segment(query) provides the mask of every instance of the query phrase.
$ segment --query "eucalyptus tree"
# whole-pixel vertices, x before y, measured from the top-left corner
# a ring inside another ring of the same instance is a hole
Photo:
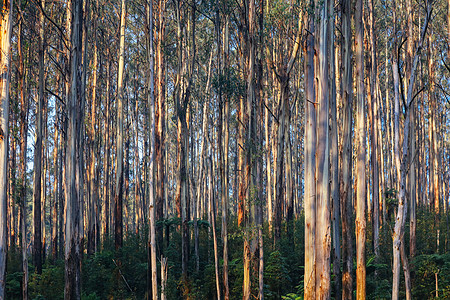
[[[431,17],[432,7],[431,3],[427,1],[425,18],[419,39],[412,62],[411,72],[408,81],[407,95],[405,104],[406,113],[403,134],[403,140],[401,158],[400,157],[400,148],[399,109],[398,89],[394,90],[397,93],[395,107],[396,107],[395,120],[395,162],[397,177],[400,179],[398,196],[398,204],[393,235],[393,264],[392,268],[393,274],[392,299],[395,300],[399,298],[400,272],[400,251],[406,218],[406,211],[407,207],[406,200],[406,180],[409,156],[408,146],[410,137],[409,132],[411,124],[410,121],[411,105],[414,99],[413,92],[416,76],[416,72],[421,52]],[[398,72],[393,66],[395,82],[398,82]],[[394,66],[396,62],[394,59]]]
[[[36,266],[36,270],[38,274],[42,274],[42,261],[43,257],[42,248],[42,220],[41,216],[42,212],[41,201],[41,197],[45,190],[43,191],[42,183],[46,181],[42,179],[43,145],[43,118],[45,101],[44,96],[45,74],[44,65],[44,42],[44,28],[45,24],[44,19],[45,0],[40,1],[39,26],[39,48],[38,53],[39,57],[38,62],[39,66],[38,93],[38,104],[36,108],[36,113],[37,117],[36,124],[36,130],[34,160],[34,180],[33,197],[34,201],[33,214],[33,225],[34,229],[33,240],[33,259]]]
[[[152,1],[148,1],[146,5],[146,21],[147,49],[148,71],[148,105],[149,109],[148,113],[151,121],[150,128],[150,151],[149,174],[149,224],[148,253],[148,262],[150,267],[148,272],[149,274],[148,278],[151,279],[151,285],[149,279],[148,290],[148,295],[152,295],[152,300],[158,300],[158,294],[157,272],[156,249],[156,238],[155,223],[156,225],[155,215],[154,174],[155,150],[155,115],[154,77],[154,47],[153,42],[154,38],[153,33],[153,5]]]
[[[12,25],[12,15],[13,1],[4,1],[2,4],[2,10],[0,27],[1,29],[0,35],[1,41],[0,66],[3,71],[0,75],[0,300],[5,299],[6,269],[7,237],[7,223],[6,225],[7,215],[7,161],[8,153],[7,144],[9,132],[9,102],[10,64],[11,35]]]
[[[366,230],[366,197],[365,162],[366,153],[365,148],[365,114],[364,57],[364,47],[363,42],[364,38],[363,17],[363,5],[362,0],[357,0],[356,4],[355,17],[356,28],[355,39],[356,69],[357,105],[355,134],[357,141],[356,170],[357,181],[356,192],[356,218],[355,222],[356,238],[356,262],[357,266],[356,277],[356,285],[357,289],[356,294],[357,299],[366,299],[366,267],[365,252]]]
[[[83,40],[82,36],[83,26],[83,0],[74,0],[69,3],[68,11],[72,13],[68,17],[68,25],[71,29],[70,48],[70,78],[68,83],[67,114],[67,135],[65,171],[65,280],[64,299],[81,299],[81,266],[83,229],[82,204],[82,200],[80,196],[83,186],[80,176],[80,154],[82,150],[80,148],[83,135],[82,130],[83,110],[82,83],[83,73],[78,71],[82,69],[82,58]]]
[[[351,54],[352,48],[351,21],[351,1],[347,0],[341,1],[341,28],[342,32],[341,43],[341,60],[342,66],[341,81],[342,117],[342,149],[340,157],[340,173],[339,177],[341,209],[342,231],[342,258],[343,262],[342,283],[342,299],[352,299],[353,274],[353,263],[352,230],[351,222],[353,214],[351,185],[352,173],[352,119],[353,91]]]
[[[123,241],[123,187],[124,183],[123,156],[124,152],[123,147],[123,111],[124,95],[123,82],[125,58],[125,38],[126,16],[126,1],[122,0],[121,5],[120,32],[119,61],[118,69],[117,86],[117,142],[116,170],[115,197],[115,214],[114,212],[115,220],[114,224],[115,232],[115,245],[116,249],[122,247]]]

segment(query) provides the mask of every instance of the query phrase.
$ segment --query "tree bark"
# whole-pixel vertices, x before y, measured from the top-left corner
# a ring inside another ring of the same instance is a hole
[[[22,299],[27,300],[28,298],[28,262],[27,243],[26,211],[26,173],[28,124],[28,100],[25,94],[26,89],[25,84],[25,66],[22,50],[22,18],[19,18],[18,23],[18,29],[17,44],[19,60],[18,86],[20,97],[20,158],[19,169],[20,185],[19,189],[20,205],[20,225],[21,239],[22,261],[23,278],[22,283]],[[22,14],[21,4],[19,7],[19,13]]]
[[[329,46],[328,53],[329,57],[330,73],[328,78],[330,86],[329,94],[330,100],[331,127],[330,138],[330,175],[331,179],[330,188],[330,193],[332,209],[332,251],[333,271],[335,286],[334,284],[335,299],[340,300],[341,298],[341,286],[342,282],[341,269],[340,229],[340,220],[341,222],[340,211],[339,184],[339,152],[338,137],[337,104],[336,100],[337,96],[336,89],[336,77],[335,48],[335,18],[334,9],[335,1],[328,1],[328,11],[330,15],[329,28]]]
[[[42,273],[42,235],[41,210],[42,180],[42,176],[43,146],[42,142],[43,134],[43,125],[44,95],[44,87],[45,83],[44,72],[44,25],[45,27],[44,18],[45,0],[41,0],[41,8],[39,18],[39,74],[38,85],[39,87],[37,112],[35,144],[34,163],[33,204],[34,202],[33,211],[33,223],[34,227],[33,242],[33,259],[36,267],[36,271],[39,275]]]
[[[342,53],[342,71],[341,88],[343,107],[343,123],[342,144],[340,176],[340,193],[342,226],[342,252],[343,266],[342,283],[343,287],[342,294],[342,299],[352,299],[353,291],[353,279],[352,275],[353,269],[353,260],[352,229],[351,222],[353,214],[351,186],[352,168],[352,110],[352,93],[353,89],[351,57],[351,0],[343,0],[341,3],[342,22],[341,26],[343,32],[341,49]]]
[[[314,83],[315,79],[314,62],[314,37],[313,35],[315,28],[314,0],[310,0],[309,5],[307,26],[309,33],[306,38],[305,57],[305,128],[304,148],[305,158],[304,175],[305,187],[304,196],[305,218],[305,264],[304,287],[304,299],[315,299],[316,283],[315,247],[316,217],[316,185],[315,181],[316,173],[316,116],[315,87]]]
[[[229,192],[229,164],[228,160],[229,154],[229,126],[230,104],[230,100],[225,93],[223,120],[223,155],[224,159],[223,172],[223,189],[224,191],[222,201],[222,228],[223,250],[223,274],[224,296],[224,300],[229,300],[230,296],[228,278],[228,214]],[[225,18],[224,31],[223,46],[224,68],[227,75],[229,71],[229,30],[230,16],[226,14]]]
[[[365,114],[364,81],[364,53],[363,42],[364,36],[362,20],[363,14],[363,5],[362,0],[357,0],[356,4],[355,19],[356,24],[355,43],[356,60],[357,100],[356,124],[355,135],[357,139],[357,158],[356,173],[357,179],[356,202],[356,219],[355,223],[356,237],[356,257],[357,269],[356,274],[357,284],[356,282],[357,290],[356,295],[357,299],[366,299],[366,293],[365,241],[366,235],[366,204],[365,159],[366,155],[365,146]]]
[[[156,250],[156,222],[154,186],[154,166],[155,158],[156,116],[155,104],[154,83],[154,70],[153,21],[153,1],[148,1],[146,7],[147,42],[147,58],[149,66],[148,75],[148,110],[149,119],[151,123],[150,128],[150,158],[148,174],[149,174],[149,223],[148,252],[149,252],[148,261],[151,268],[149,268],[148,297],[151,295],[153,300],[158,300],[158,292]],[[163,269],[163,260],[161,270],[162,274],[164,274]]]
[[[11,38],[13,1],[3,1],[2,5],[0,41],[1,42],[0,63],[0,67],[2,71],[0,77],[0,163],[0,300],[5,299],[6,269],[6,264],[7,242],[6,238],[7,232],[6,216],[7,212],[7,184],[6,180],[7,168],[7,157],[8,155],[7,144],[9,132],[9,103],[10,99],[9,94],[10,72],[10,58]]]
[[[164,217],[164,212],[165,184],[165,170],[166,166],[165,161],[165,136],[166,102],[166,79],[165,65],[166,66],[164,47],[165,47],[165,39],[166,25],[165,20],[166,0],[159,0],[157,14],[159,23],[157,27],[158,29],[158,33],[156,43],[156,82],[157,92],[156,90],[157,100],[155,103],[155,161],[156,165],[155,176],[155,180],[156,184],[155,189],[155,221],[162,220]],[[162,230],[159,230],[157,238],[158,244],[162,246],[163,237]]]
[[[328,14],[328,0],[323,3],[316,2],[317,7],[320,17],[319,32],[319,36],[316,35],[316,42],[319,46],[318,50],[317,95],[317,103],[318,107],[317,116],[318,121],[317,125],[316,180],[316,204],[315,249],[316,253],[315,257],[316,261],[316,299],[329,299],[331,296],[331,262],[330,258],[331,250],[331,222],[330,215],[331,211],[329,183],[329,156],[330,152],[329,143],[329,94],[328,43],[329,39],[328,34],[329,27],[328,26],[329,19]]]
[[[402,151],[402,157],[400,161],[399,136],[399,107],[398,84],[399,80],[396,55],[394,54],[393,64],[395,96],[395,117],[394,122],[395,130],[395,161],[397,177],[400,178],[400,189],[398,193],[398,205],[393,237],[393,278],[392,299],[397,300],[399,296],[400,272],[400,249],[402,241],[402,237],[404,230],[406,210],[407,210],[406,199],[406,178],[409,156],[408,144],[409,146],[410,114],[410,109],[413,99],[413,91],[415,79],[415,74],[420,54],[431,14],[432,8],[430,4],[427,4],[426,11],[426,15],[421,34],[414,57],[409,80],[406,102],[406,112],[404,128]],[[394,27],[395,25],[395,9],[394,11]],[[409,278],[409,273],[405,275]]]
[[[109,237],[110,231],[110,194],[111,196],[110,187],[110,175],[108,171],[110,167],[110,140],[109,136],[110,130],[110,66],[109,51],[107,51],[106,74],[106,85],[105,108],[105,122],[104,155],[104,178],[103,201],[103,223],[102,227],[103,235],[103,242]]]
[[[372,198],[373,216],[372,220],[373,224],[373,247],[375,256],[378,258],[379,254],[379,201],[380,191],[379,174],[378,132],[377,128],[378,112],[377,83],[377,66],[376,49],[377,49],[375,28],[374,21],[375,16],[374,13],[374,7],[373,0],[369,0],[368,7],[369,5],[369,17],[370,21],[369,31],[371,42],[371,59],[370,82],[370,112],[372,121],[371,124],[371,151],[372,159],[371,157],[372,169]]]
[[[115,248],[118,249],[122,247],[123,243],[123,187],[124,181],[123,158],[124,152],[123,145],[124,147],[123,138],[123,104],[124,100],[123,81],[125,57],[125,38],[126,16],[126,1],[122,0],[121,9],[120,34],[119,61],[118,72],[117,95],[117,141],[116,145],[117,149],[116,158],[116,172],[115,195],[115,211],[114,215],[115,219],[114,225],[115,239]]]
[[[65,284],[64,297],[66,300],[71,299],[81,299],[81,269],[82,241],[82,220],[81,207],[82,205],[80,195],[82,188],[78,166],[80,158],[81,132],[84,106],[82,94],[82,75],[79,71],[82,67],[82,33],[83,11],[82,9],[83,1],[79,0],[73,0],[70,4],[68,10],[72,12],[69,22],[71,30],[70,75],[67,103],[68,121],[66,153],[65,192],[65,215],[66,220],[65,225]]]

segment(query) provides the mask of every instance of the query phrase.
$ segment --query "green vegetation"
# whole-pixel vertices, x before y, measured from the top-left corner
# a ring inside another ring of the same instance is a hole
[[[140,235],[128,235],[121,250],[115,251],[113,239],[106,240],[102,250],[89,257],[84,255],[82,269],[82,288],[84,300],[109,299],[145,299],[147,290],[147,230]],[[264,231],[264,253],[265,257],[264,288],[265,299],[303,299],[304,229],[304,219],[301,217],[288,224],[284,222],[281,242],[274,246],[266,224]],[[167,299],[181,299],[184,292],[194,299],[216,299],[213,244],[211,228],[206,220],[199,220],[199,238],[200,270],[196,272],[192,246],[188,282],[181,281],[181,236],[177,228],[180,221],[174,218],[164,220],[158,223],[158,231],[169,226],[170,234],[169,243],[164,242],[162,253],[168,260]],[[419,208],[417,231],[417,253],[410,263],[412,278],[412,291],[414,299],[448,299],[450,295],[450,254],[448,248],[446,222],[440,222],[441,229],[439,253],[436,253],[436,239],[434,227],[434,213]],[[371,247],[367,247],[367,299],[391,299],[392,273],[391,269],[392,253],[391,224],[386,224],[380,232],[380,257],[376,259]],[[29,265],[30,274],[29,287],[30,299],[64,299],[64,261],[60,259],[54,262],[47,261],[44,265],[42,275],[33,273],[34,266]],[[243,264],[242,259],[242,234],[233,216],[229,228],[230,235],[229,242],[229,276],[231,299],[242,299]],[[21,299],[22,276],[20,251],[13,249],[9,252],[7,282],[7,299]],[[251,270],[254,276],[252,286],[256,295],[258,265],[254,262]],[[406,251],[409,251],[409,228],[405,227]],[[371,245],[372,234],[368,226],[367,245]],[[438,292],[439,298],[435,298],[436,292],[436,275],[438,282]],[[220,252],[223,243],[219,238]],[[402,289],[400,297],[406,296]],[[193,233],[193,225],[191,221],[190,228]]]

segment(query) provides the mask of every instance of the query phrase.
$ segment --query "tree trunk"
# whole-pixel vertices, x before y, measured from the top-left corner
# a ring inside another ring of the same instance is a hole
[[[33,200],[34,198],[33,217],[34,230],[33,239],[33,258],[37,273],[42,274],[42,240],[41,211],[42,179],[43,143],[42,145],[43,132],[42,123],[44,104],[44,87],[45,83],[44,72],[44,14],[42,10],[45,9],[45,0],[41,0],[41,8],[39,18],[40,22],[39,27],[39,78],[38,83],[39,87],[36,126],[36,129],[34,163],[34,169]]]
[[[316,186],[315,182],[316,172],[316,106],[315,88],[314,83],[315,79],[314,64],[314,35],[308,34],[306,39],[305,56],[305,125],[304,152],[305,158],[304,175],[305,187],[304,196],[305,218],[305,264],[304,287],[304,299],[315,299],[316,281],[315,248],[316,204]],[[308,10],[308,23],[307,28],[310,33],[314,33],[315,18],[314,9]],[[310,0],[309,5],[314,6],[314,1]]]
[[[157,97],[157,103],[155,103],[155,147],[154,145],[156,167],[155,174],[155,219],[156,221],[164,219],[164,200],[166,192],[165,191],[165,157],[165,121],[166,117],[165,110],[166,76],[165,67],[166,63],[165,58],[165,37],[166,29],[165,18],[166,0],[158,0],[158,12],[157,12],[159,23],[157,27],[158,31],[156,46],[156,85],[157,89],[156,93]],[[163,237],[162,230],[159,230],[157,238],[158,244],[162,247]]]
[[[321,19],[319,30],[320,37],[316,37],[316,42],[319,46],[318,53],[317,98],[318,107],[317,116],[318,120],[317,127],[317,135],[316,188],[316,204],[315,249],[316,253],[315,257],[316,261],[316,299],[329,299],[331,296],[331,274],[330,270],[331,264],[330,258],[331,244],[330,196],[329,185],[329,156],[330,152],[329,145],[329,98],[328,41],[328,1],[326,1],[317,8]]]
[[[167,273],[168,271],[167,258],[161,256],[161,300],[166,300],[166,291]]]
[[[410,117],[410,109],[413,99],[413,91],[415,79],[415,74],[420,54],[431,14],[432,8],[430,4],[427,4],[426,11],[426,17],[423,26],[420,39],[418,43],[411,70],[411,75],[409,79],[408,89],[406,101],[406,112],[404,128],[402,151],[402,157],[400,160],[400,151],[399,146],[400,140],[399,123],[400,113],[398,89],[398,84],[399,80],[396,54],[394,54],[393,64],[395,101],[395,118],[394,122],[395,130],[395,159],[397,178],[400,178],[400,189],[398,195],[398,205],[393,237],[393,278],[392,299],[397,300],[399,296],[400,272],[400,250],[404,228],[407,208],[406,201],[406,177],[408,165],[409,155],[408,147],[409,143]],[[409,276],[407,270],[405,270],[407,279]],[[394,28],[395,26],[395,9],[394,11]],[[394,48],[396,52],[396,44],[394,41]]]
[[[93,72],[92,87],[91,110],[89,133],[89,159],[88,174],[89,198],[88,225],[88,236],[87,251],[88,255],[92,255],[97,250],[96,239],[97,215],[96,207],[98,199],[97,201],[96,193],[98,184],[95,179],[95,167],[97,159],[96,154],[96,127],[95,129],[96,121],[96,94],[97,82],[98,60],[96,38],[95,33],[97,32],[94,24],[93,34],[94,35],[93,58]],[[95,16],[93,22],[96,23]]]
[[[362,20],[363,14],[363,5],[362,0],[357,0],[356,5],[355,17],[356,27],[355,39],[357,93],[357,99],[356,126],[355,133],[357,140],[357,161],[356,170],[357,174],[356,207],[356,219],[355,223],[356,237],[356,257],[357,269],[356,274],[357,284],[356,282],[357,290],[356,295],[357,299],[366,299],[366,274],[365,249],[366,227],[366,204],[365,159],[366,155],[365,146],[365,120],[364,75],[364,55],[363,40],[364,36]]]
[[[229,165],[228,161],[229,153],[229,126],[230,104],[230,100],[225,93],[223,120],[223,158],[223,189],[224,191],[222,201],[222,229],[223,251],[223,274],[224,296],[224,300],[229,300],[230,296],[228,278],[228,226],[227,228],[228,220],[229,187]],[[226,14],[225,18],[223,46],[224,69],[228,75],[229,61],[229,30],[230,16]]]
[[[148,95],[149,119],[151,123],[150,128],[150,161],[148,173],[149,175],[149,220],[150,226],[148,242],[148,261],[151,268],[149,268],[148,297],[149,299],[151,294],[153,300],[158,300],[158,294],[156,250],[156,222],[154,189],[154,166],[155,158],[156,116],[155,105],[154,82],[154,62],[153,31],[153,4],[151,0],[146,6],[147,43],[147,59],[149,64],[148,77]],[[163,270],[164,259],[162,262],[161,271],[162,275],[164,274]]]
[[[28,114],[28,100],[25,94],[26,89],[25,84],[25,66],[22,51],[22,24],[23,20],[21,17],[18,21],[18,29],[17,44],[19,60],[18,83],[18,88],[20,96],[20,158],[19,169],[20,185],[19,189],[20,205],[20,225],[21,239],[22,261],[23,278],[22,283],[22,299],[27,300],[28,298],[28,263],[26,225],[26,173],[27,151],[28,122],[27,118]],[[20,4],[19,9],[21,13],[22,13]],[[0,298],[2,297],[0,293]]]
[[[123,83],[125,51],[125,38],[126,16],[126,1],[122,0],[121,9],[120,34],[119,62],[118,71],[117,96],[117,136],[116,171],[115,196],[115,211],[114,215],[115,219],[114,225],[115,239],[115,248],[118,249],[122,247],[123,243],[123,187],[124,181],[123,158],[124,153],[123,144],[123,106],[124,98]]]
[[[334,1],[328,1],[328,11],[330,15],[329,28],[329,50],[328,50],[330,70],[329,79],[330,89],[329,93],[330,101],[331,122],[330,143],[330,175],[331,179],[330,188],[330,193],[332,209],[332,254],[334,282],[335,299],[340,300],[341,298],[341,285],[342,281],[341,272],[341,260],[340,237],[340,209],[339,186],[339,155],[338,134],[338,130],[336,94],[336,80],[335,57],[335,26]]]
[[[369,17],[370,21],[369,31],[371,43],[371,59],[370,82],[370,116],[372,120],[371,125],[371,150],[372,160],[371,158],[372,166],[372,198],[373,216],[372,220],[373,224],[373,247],[375,255],[378,259],[379,253],[379,197],[380,195],[379,170],[378,135],[377,124],[378,116],[377,77],[376,41],[376,37],[374,21],[375,16],[374,13],[374,7],[373,0],[369,0],[368,7],[369,5]]]
[[[7,157],[8,155],[7,144],[9,132],[9,104],[10,62],[10,58],[12,19],[12,10],[13,6],[12,1],[3,1],[2,6],[0,41],[1,42],[0,63],[0,67],[3,71],[0,76],[0,151],[0,300],[5,299],[6,267],[6,262],[7,242],[6,238],[7,230],[6,222],[7,206],[7,184],[6,180],[7,168]]]
[[[73,0],[68,8],[72,13],[69,23],[71,28],[70,75],[67,103],[68,120],[65,181],[66,185],[65,190],[66,206],[65,239],[65,285],[64,296],[66,300],[71,299],[81,299],[81,278],[82,230],[81,199],[79,195],[82,189],[82,181],[80,181],[78,163],[79,157],[82,133],[81,132],[84,106],[82,94],[82,75],[79,71],[82,67],[82,31],[83,13],[81,0]]]
[[[109,232],[110,226],[110,194],[110,175],[108,170],[110,169],[110,140],[109,136],[110,128],[110,65],[109,54],[106,64],[106,85],[105,108],[105,122],[104,155],[104,178],[103,201],[103,223],[102,227],[103,235],[103,241],[109,237],[110,231]]]
[[[343,107],[343,124],[340,181],[340,194],[341,206],[342,228],[342,251],[343,267],[342,282],[343,286],[342,295],[342,299],[352,299],[353,281],[352,275],[353,269],[352,229],[351,222],[353,214],[351,186],[352,166],[352,133],[351,129],[352,125],[352,93],[353,89],[352,76],[351,53],[351,0],[343,0],[341,6],[342,18],[341,25],[343,34],[341,47],[342,55],[342,71],[341,88]]]
[[[215,270],[216,284],[217,300],[221,300],[221,293],[219,275],[219,264],[218,245],[216,233],[216,205],[214,199],[213,184],[212,179],[214,175],[212,168],[212,162],[209,158],[209,177],[208,190],[210,205],[209,204],[210,209],[211,221],[213,237],[214,252]]]

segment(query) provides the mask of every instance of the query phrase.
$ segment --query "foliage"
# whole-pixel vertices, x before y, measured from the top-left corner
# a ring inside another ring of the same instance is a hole
[[[113,240],[105,239],[100,251],[91,256],[84,255],[82,266],[82,300],[111,299],[145,299],[147,294],[147,242],[148,232],[146,227],[142,235],[128,233],[121,250],[115,251]],[[160,247],[161,254],[168,259],[168,280],[166,284],[166,299],[180,299],[184,296],[193,299],[214,299],[216,295],[214,252],[211,228],[207,220],[198,220],[199,228],[199,268],[197,272],[194,256],[194,238],[191,234],[191,249],[187,282],[181,278],[181,238],[178,218],[171,218],[160,221],[158,229],[164,233],[163,243]],[[301,214],[297,219],[282,224],[282,236],[278,245],[273,244],[272,235],[266,222],[263,229],[265,263],[264,276],[264,294],[266,299],[303,299],[304,233],[304,218]],[[417,212],[417,255],[410,263],[414,299],[432,299],[435,295],[435,273],[438,273],[439,295],[440,299],[448,299],[450,295],[450,254],[444,252],[445,237],[442,241],[441,253],[436,253],[434,212],[420,207]],[[380,228],[379,252],[383,254],[376,258],[371,246],[373,237],[371,226],[367,227],[366,258],[367,282],[367,299],[390,299],[392,283],[392,237],[389,222]],[[44,264],[42,275],[33,273],[34,267],[30,265],[29,291],[30,299],[63,299],[64,289],[64,260],[57,260]],[[229,275],[230,293],[233,299],[242,298],[243,264],[242,258],[243,236],[244,232],[237,224],[236,217],[231,217],[228,224],[229,236]],[[22,271],[20,251],[12,250],[8,253],[7,299],[21,299],[22,291]],[[258,270],[256,264],[252,266],[253,294],[257,293]],[[406,251],[409,252],[409,227],[405,227]],[[442,237],[446,234],[446,222],[440,222]],[[223,243],[219,235],[219,253],[223,252]],[[222,283],[222,268],[223,260],[221,260],[219,277]],[[332,287],[336,278],[332,276]],[[221,230],[219,221],[217,231]],[[194,229],[191,221],[190,230]],[[403,288],[400,297],[404,296]]]

